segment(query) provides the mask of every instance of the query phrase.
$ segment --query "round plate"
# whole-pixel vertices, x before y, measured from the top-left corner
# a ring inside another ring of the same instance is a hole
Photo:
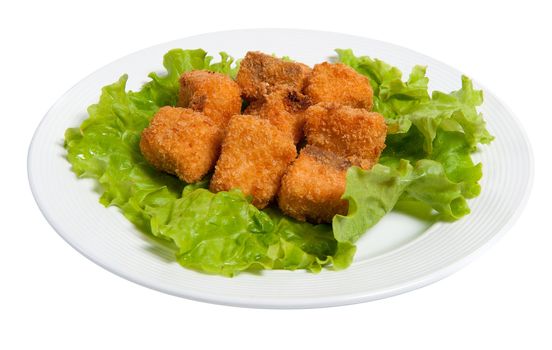
[[[319,275],[300,271],[266,271],[260,274],[243,273],[233,278],[208,275],[185,269],[176,263],[172,252],[135,229],[116,208],[105,208],[99,203],[95,180],[77,179],[65,157],[63,138],[65,129],[79,125],[86,116],[86,107],[97,101],[102,86],[112,83],[122,74],[129,73],[128,89],[138,90],[150,71],[162,71],[162,55],[172,48],[203,48],[216,58],[218,51],[225,51],[236,57],[242,57],[250,49],[287,56],[311,65],[331,58],[335,48],[352,48],[356,54],[377,57],[398,67],[407,74],[412,66],[418,64],[427,65],[431,88],[447,92],[460,88],[460,72],[438,61],[408,49],[380,41],[334,33],[297,30],[270,30],[221,31],[171,42],[146,49],[120,59],[100,69],[73,87],[52,107],[39,126],[29,149],[28,164],[29,179],[34,196],[44,215],[57,232],[72,246],[94,262],[120,276],[145,286],[178,296],[207,302],[250,307],[281,308],[302,308],[341,305],[367,301],[403,293],[439,280],[460,268],[491,243],[513,223],[527,199],[532,180],[533,160],[527,137],[516,119],[505,105],[484,88],[485,102],[480,109],[488,123],[488,129],[497,138],[490,146],[482,146],[474,158],[484,164],[481,196],[469,202],[473,213],[456,222],[431,224],[392,212],[360,239],[354,263],[348,269],[341,271],[323,270]]]

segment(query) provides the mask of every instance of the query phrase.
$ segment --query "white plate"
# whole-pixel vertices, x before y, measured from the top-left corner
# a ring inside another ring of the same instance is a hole
[[[387,297],[415,289],[436,281],[459,269],[491,243],[512,224],[521,211],[531,187],[533,168],[532,153],[525,133],[508,108],[485,89],[485,102],[481,109],[496,140],[489,146],[482,146],[474,160],[483,162],[482,195],[469,202],[473,213],[456,222],[431,225],[396,213],[389,214],[359,241],[357,255],[351,267],[343,271],[322,271],[319,275],[301,271],[267,271],[259,275],[243,273],[234,278],[207,275],[185,269],[176,263],[172,252],[136,230],[115,207],[107,209],[99,205],[94,180],[78,180],[66,160],[63,139],[65,129],[79,125],[86,116],[86,107],[97,101],[102,86],[112,83],[123,73],[129,73],[128,89],[136,90],[146,81],[148,72],[162,69],[162,54],[173,48],[202,48],[215,56],[220,51],[225,51],[236,57],[242,57],[249,49],[289,56],[308,64],[327,60],[335,48],[352,48],[355,53],[380,58],[402,69],[406,75],[414,64],[427,65],[431,88],[449,92],[459,88],[461,73],[445,64],[411,50],[387,43],[348,35],[314,31],[269,29],[234,31],[207,34],[166,43],[131,54],[104,67],[84,79],[65,94],[49,111],[39,126],[29,149],[28,164],[29,179],[34,196],[47,220],[66,241],[88,258],[117,275],[145,286],[178,296],[208,302],[240,306],[274,308],[302,308],[331,306],[362,302]]]

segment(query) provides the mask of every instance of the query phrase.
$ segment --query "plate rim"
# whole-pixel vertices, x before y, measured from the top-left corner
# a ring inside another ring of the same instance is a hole
[[[36,136],[55,107],[59,105],[75,87],[101,70],[137,53],[191,38],[224,33],[241,32],[277,31],[282,33],[305,32],[324,34],[343,35],[360,39],[378,42],[411,52],[438,62],[463,74],[463,72],[439,60],[409,48],[394,43],[366,37],[337,32],[286,28],[252,28],[209,32],[168,41],[137,50],[112,61],[104,65],[82,78],[62,94],[48,110],[37,125],[27,151],[27,176],[33,197],[40,211],[54,231],[70,246],[95,264],[116,275],[139,285],[171,295],[197,301],[221,305],[252,308],[273,309],[302,309],[341,306],[377,300],[405,293],[434,283],[456,272],[476,259],[500,240],[513,226],[523,212],[532,192],[534,180],[534,152],[528,135],[520,120],[513,112],[509,105],[478,81],[473,80],[486,94],[491,96],[503,106],[505,110],[511,117],[521,137],[527,146],[527,159],[529,166],[527,170],[527,188],[513,213],[490,239],[469,253],[452,263],[424,276],[397,284],[394,288],[390,288],[362,293],[344,294],[312,298],[304,297],[291,297],[284,300],[264,297],[262,302],[252,302],[252,298],[231,296],[227,297],[221,294],[210,296],[204,293],[198,294],[193,291],[187,290],[177,292],[133,275],[105,262],[90,252],[85,252],[77,243],[70,240],[61,225],[55,221],[44,205],[44,199],[37,195],[37,185],[32,167],[36,145]]]

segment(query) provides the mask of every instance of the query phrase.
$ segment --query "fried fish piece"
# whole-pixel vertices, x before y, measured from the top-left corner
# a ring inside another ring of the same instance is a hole
[[[251,195],[253,199],[252,203],[259,208],[265,207],[278,191],[281,179],[286,169],[296,156],[296,148],[291,138],[281,132],[267,120],[251,115],[235,115],[230,121],[223,143],[220,157],[216,164],[215,171],[210,184],[210,190],[214,192],[227,191],[238,187],[246,195]]]
[[[371,110],[373,103],[373,91],[368,78],[360,74],[350,67],[341,63],[332,63],[324,62],[314,66],[312,72],[308,78],[304,93],[312,99],[313,103],[328,102],[335,102],[357,108],[363,108]]]
[[[147,161],[159,170],[176,175],[185,182],[190,183],[198,181],[212,169],[219,155],[223,136],[222,129],[215,124],[211,119],[204,115],[191,109],[165,106],[159,109],[148,126],[142,133],[140,143],[140,150]]]
[[[378,162],[380,154],[385,147],[385,143],[387,128],[384,118],[380,113],[370,112],[365,109],[346,106],[335,103],[321,103],[308,108],[306,112],[306,120],[304,130],[308,144],[334,153],[345,158],[352,164],[368,170]]]
[[[299,156],[288,169],[283,178],[278,196],[278,205],[284,213],[298,220],[319,223],[329,223],[336,214],[347,215],[348,202],[341,199],[346,187],[346,173],[351,164],[344,158],[314,146],[307,145],[301,151]]]
[[[262,97],[262,98],[252,102],[246,109],[244,113],[258,115],[262,118],[267,120],[281,131],[293,138],[295,145],[299,142],[303,136],[304,114],[305,110],[310,106],[310,100],[307,96],[286,87],[277,88],[277,89],[271,93]]]
[[[251,101],[261,98],[269,93],[277,86],[285,86],[295,91],[300,92],[304,86],[308,75],[310,74],[311,68],[303,64],[284,60],[259,52],[253,51],[249,51],[241,62],[236,81],[239,85],[241,89],[242,95],[246,100]]]
[[[202,112],[213,120],[216,125],[224,128],[232,116],[240,113],[242,105],[242,101],[238,84],[226,75],[219,73],[203,70],[196,70],[183,73],[180,79],[180,84],[178,106],[192,109],[196,111]]]

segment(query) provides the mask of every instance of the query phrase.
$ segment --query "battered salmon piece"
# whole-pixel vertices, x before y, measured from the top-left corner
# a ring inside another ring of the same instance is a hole
[[[219,155],[223,136],[222,130],[209,118],[201,113],[189,109],[165,106],[161,108],[154,116],[150,124],[142,133],[140,143],[140,150],[147,161],[159,170],[176,175],[185,182],[190,183],[198,181],[213,168]]]
[[[237,83],[226,75],[219,73],[202,70],[195,70],[182,74],[180,81],[180,85],[178,106],[183,107],[190,108],[196,111],[202,112],[213,120],[216,125],[224,128],[232,116],[241,112],[242,100],[240,96],[240,89]]]
[[[351,165],[345,158],[337,156],[333,152],[325,151],[319,148],[307,145],[301,152],[299,156],[288,169],[282,180],[281,186],[278,196],[278,205],[284,213],[301,221],[308,221],[316,223],[329,223],[336,214],[347,215],[348,202],[341,199],[346,187],[346,171]]]
[[[216,164],[215,171],[210,184],[210,190],[214,192],[227,191],[238,187],[244,194],[253,196],[252,204],[259,208],[265,207],[278,191],[282,177],[287,167],[296,158],[296,148],[291,138],[281,132],[267,120],[251,115],[235,115],[230,121],[223,143],[220,157]]]
[[[264,96],[260,99],[253,102],[246,108],[245,113],[258,115],[262,118],[267,120],[281,131],[293,138],[295,145],[299,142],[303,136],[304,114],[305,110],[310,106],[310,99],[304,95],[288,88],[277,88],[274,92]]]
[[[326,62],[314,66],[312,72],[309,77],[304,92],[312,99],[313,103],[328,102],[334,102],[353,107],[358,108],[372,109],[373,101],[373,91],[368,78],[358,73],[352,68],[341,63],[335,63],[333,64]]]
[[[285,86],[295,91],[301,91],[305,84],[308,75],[310,74],[311,68],[306,65],[299,63],[287,61],[259,52],[249,51],[241,62],[236,81],[239,85],[242,93],[242,97],[249,101],[253,101],[261,98],[269,93],[277,86]]]
[[[304,130],[308,144],[319,147],[324,150],[333,152],[337,155],[345,158],[352,164],[368,170],[378,162],[380,154],[385,147],[385,141],[387,129],[384,118],[381,114],[374,112],[369,112],[365,109],[354,108],[334,103],[321,103],[306,109],[306,121]]]

